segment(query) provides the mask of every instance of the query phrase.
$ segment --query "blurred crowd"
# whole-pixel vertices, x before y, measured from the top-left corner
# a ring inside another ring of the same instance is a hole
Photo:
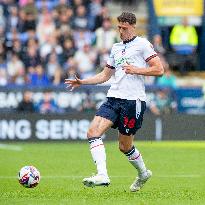
[[[17,1],[13,0],[2,0],[0,4],[0,86],[11,85],[9,84],[22,85],[42,86],[53,85],[58,85],[63,82],[63,78],[71,78],[76,75],[82,78],[92,75],[97,72],[104,66],[109,54],[112,44],[116,42],[118,37],[116,32],[113,28],[107,7],[105,6],[106,0],[21,0]]]
[[[76,106],[72,107],[73,106],[62,107],[59,102],[56,98],[56,93],[49,89],[45,89],[42,94],[43,95],[39,98],[40,97],[34,98],[35,93],[29,90],[25,90],[22,97],[22,100],[18,102],[16,107],[9,110],[26,113],[24,112],[35,113],[33,112],[44,114],[49,114],[54,113],[61,114],[66,112],[68,113],[76,111],[80,112],[83,111],[85,112],[96,111],[97,107],[97,102],[90,91],[87,91],[82,94],[83,96],[83,100],[79,102]]]
[[[76,75],[81,78],[85,78],[100,72],[106,64],[112,45],[120,40],[111,18],[110,13],[106,5],[109,0],[5,0],[0,0],[0,86],[15,85],[43,86],[59,85],[64,82],[64,78],[72,78]],[[185,17],[179,25],[175,25],[170,32],[169,41],[172,52],[172,58],[168,55],[167,48],[164,47],[162,37],[160,34],[155,35],[150,39],[156,52],[161,59],[165,69],[165,73],[162,77],[156,78],[152,76],[145,77],[145,85],[157,85],[159,88],[153,96],[149,105],[149,110],[153,113],[157,115],[164,113],[169,113],[176,110],[176,104],[173,96],[170,96],[169,89],[174,90],[177,86],[177,80],[172,70],[176,65],[181,74],[193,69],[195,58],[194,58],[198,44],[198,37],[195,28],[189,25]],[[46,92],[43,100],[37,104],[33,105],[31,92],[25,92],[23,100],[19,105],[17,111],[27,111],[43,113],[59,113],[64,112],[57,105],[50,92]],[[96,110],[96,104],[92,101],[92,97],[89,93],[87,98],[83,103],[79,110]]]
[[[0,86],[11,85],[21,85],[42,86],[57,85],[62,84],[65,78],[72,78],[76,75],[81,78],[86,78],[100,71],[105,65],[109,55],[112,44],[120,40],[112,22],[108,8],[106,6],[106,0],[17,0],[1,0],[0,7]],[[177,56],[173,58],[178,60],[180,66],[179,71],[184,72],[186,65],[191,65],[193,53],[190,51],[195,50],[197,43],[197,37],[192,37],[191,30],[178,26],[177,28],[173,28],[173,32],[170,35],[170,43],[173,48],[177,49]],[[161,78],[150,77],[146,77],[146,84],[151,85],[168,86],[172,88],[176,88],[176,79],[170,69],[166,56],[167,51],[163,46],[161,35],[156,35],[150,40],[161,59],[164,65],[166,72],[165,76]],[[187,36],[187,42],[176,41],[176,36]],[[187,47],[190,40],[191,47]],[[189,48],[189,52],[183,51]],[[183,25],[187,24],[185,20]],[[170,61],[175,63],[175,60]]]
[[[114,27],[105,0],[21,0],[17,1],[13,0],[2,0],[0,4],[0,86],[11,85],[19,85],[42,86],[58,85],[62,83],[65,78],[72,78],[76,75],[81,78],[86,78],[100,71],[105,65],[109,55],[113,43],[119,41],[119,37]],[[163,78],[157,79],[153,77],[146,77],[146,85],[156,84],[162,86],[176,87],[175,79],[164,56],[166,51],[163,47],[162,40],[160,35],[155,35],[151,41],[155,49],[163,62],[166,69],[166,74]]]
[[[78,101],[78,103],[73,106],[71,100],[68,106],[61,106],[65,103],[60,104],[57,96],[57,92],[54,92],[48,88],[43,91],[40,96],[31,90],[25,90],[23,94],[22,99],[17,103],[15,108],[1,110],[1,112],[14,111],[25,113],[33,113],[50,114],[52,113],[59,114],[77,112],[94,112],[98,109],[102,102],[106,101],[106,95],[101,96],[101,99],[94,97],[100,94],[98,93],[97,95],[91,90],[84,91],[81,95],[82,99]],[[173,92],[168,89],[161,88],[148,92],[147,101],[147,112],[153,113],[155,115],[169,114],[177,111],[177,106],[176,99]],[[75,96],[74,99],[75,101]]]

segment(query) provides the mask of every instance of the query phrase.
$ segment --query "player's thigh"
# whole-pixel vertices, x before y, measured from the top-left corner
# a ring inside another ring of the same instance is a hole
[[[90,125],[90,126],[88,130],[87,137],[90,138],[95,137],[99,137],[113,125],[113,122],[107,119],[100,116],[95,116],[93,120]]]
[[[138,100],[137,101],[133,100],[129,100],[131,101],[127,101],[127,103],[122,106],[122,109],[120,113],[119,123],[118,128],[120,133],[124,135],[135,135],[136,131],[140,129],[142,125],[144,112],[146,108],[146,103],[142,101]]]
[[[127,152],[132,148],[133,144],[134,135],[127,135],[121,134],[119,131],[118,137],[119,143],[119,147],[120,151],[124,152],[122,153]]]

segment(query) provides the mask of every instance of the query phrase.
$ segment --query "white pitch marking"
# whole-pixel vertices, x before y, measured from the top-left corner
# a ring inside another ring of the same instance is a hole
[[[181,175],[159,175],[155,177],[162,178],[194,178],[205,177],[205,175],[199,175],[195,174],[197,175],[191,174],[186,174],[188,175],[184,174],[179,174]]]
[[[161,178],[196,178],[205,177],[205,175],[198,175],[189,174],[185,175],[155,175],[152,177]],[[82,178],[86,176],[80,176],[68,175],[66,176],[41,176],[41,178],[55,178],[53,179],[58,178]],[[16,177],[14,176],[0,176],[0,179],[13,179],[18,177],[16,175]],[[110,176],[110,178],[134,178],[131,176],[124,176],[120,175],[122,176]]]
[[[189,174],[185,175],[153,175],[153,177],[162,178],[194,178],[205,177],[205,175],[198,175]],[[76,176],[68,175],[66,176],[42,176],[42,178],[82,178],[86,176]],[[119,175],[121,176],[114,175],[109,177],[112,178],[132,178],[132,176],[125,176]]]
[[[17,151],[22,151],[22,148],[19,146],[4,144],[0,144],[0,149],[8,150]]]

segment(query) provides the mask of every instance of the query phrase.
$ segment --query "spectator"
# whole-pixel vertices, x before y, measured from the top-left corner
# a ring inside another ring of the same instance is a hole
[[[12,5],[11,7],[10,5],[9,11],[10,15],[9,13],[9,18],[7,19],[6,30],[8,32],[12,30],[14,27],[14,29],[18,29],[19,25],[19,22],[18,9],[16,5]]]
[[[102,0],[91,0],[91,3],[89,5],[89,10],[90,16],[95,18],[98,14],[99,15],[102,9]]]
[[[173,74],[169,68],[165,68],[165,70],[164,75],[158,78],[157,79],[157,85],[161,87],[174,88],[176,88],[177,87],[176,82],[176,78],[174,74],[173,76]]]
[[[58,106],[53,98],[52,93],[50,91],[46,91],[44,94],[44,96],[42,100],[36,105],[37,112],[41,113],[42,114],[55,113],[60,112],[60,110]]]
[[[41,59],[37,50],[35,47],[28,47],[28,50],[24,57],[24,63],[26,67],[27,68],[33,66],[31,67],[36,67],[37,65],[41,63]]]
[[[22,8],[21,7],[18,11],[18,15],[19,19],[18,24],[18,31],[23,33],[24,31],[25,33],[24,26],[26,19],[26,15]]]
[[[73,32],[69,26],[67,25],[62,25],[58,30],[58,34],[59,44],[63,46],[64,42],[66,39],[70,39],[73,40]]]
[[[92,45],[94,37],[93,33],[89,31],[81,30],[77,30],[79,31],[75,31],[74,34],[74,42],[77,49],[81,49],[85,46],[83,45]]]
[[[30,85],[47,86],[50,82],[54,85],[59,85],[62,81],[62,76],[67,75],[73,76],[77,74],[80,76],[95,74],[96,56],[92,47],[95,40],[95,34],[93,31],[95,27],[94,23],[98,22],[98,25],[102,25],[103,19],[109,16],[108,10],[105,6],[105,0],[55,0],[51,1],[33,0],[21,0],[17,1],[9,0],[4,0],[0,7],[0,45],[1,79],[1,85],[6,85],[10,83],[21,85],[28,83]],[[107,40],[105,45],[101,44],[102,48],[98,54],[98,61],[101,66],[104,67],[108,55],[109,46]],[[70,63],[73,61],[73,57],[78,58],[79,52],[85,64],[85,69],[79,59],[76,65]],[[113,28],[109,28],[102,31],[107,33]],[[82,50],[88,45],[87,54]],[[65,71],[60,68],[65,66]],[[42,67],[39,71],[39,63]],[[53,57],[52,53],[55,53],[55,57]],[[100,44],[98,40],[97,44]]]
[[[17,40],[12,41],[11,49],[13,53],[16,53],[21,60],[24,60],[25,56],[24,58],[24,53],[22,44],[21,44],[20,40],[16,39]]]
[[[30,73],[28,75],[28,80],[30,85],[33,86],[48,86],[50,83],[48,78],[41,65],[37,65],[39,66],[35,66],[37,67],[35,68],[30,67],[29,70]]]
[[[117,34],[115,30],[113,28],[112,30],[111,19],[109,18],[105,18],[103,21],[102,27],[98,28],[95,33],[96,33],[96,47],[100,53],[102,51],[103,51],[105,48],[108,53],[112,47],[113,44],[117,42]]]
[[[6,54],[5,51],[4,46],[1,42],[0,44],[0,64],[2,65],[2,64],[6,65],[6,63],[4,62],[6,58]],[[4,65],[4,67],[5,67],[5,66]],[[2,67],[2,66],[1,66],[1,67]]]
[[[90,30],[94,30],[95,28],[95,21],[97,16],[100,15],[102,8],[102,0],[91,0],[91,1],[88,8],[89,12],[88,19],[90,20],[88,21],[89,25],[88,25]]]
[[[32,38],[29,38],[25,46],[27,48],[31,48],[31,47],[38,51],[39,47],[38,41],[34,38],[30,37]]]
[[[179,71],[183,74],[187,71],[193,69],[194,66],[197,66],[193,64],[193,63],[196,57],[195,52],[198,45],[198,36],[194,26],[188,25],[188,21],[186,17],[184,17],[183,20],[182,25],[175,25],[172,30],[170,36],[170,43],[173,49],[177,55],[177,58],[175,59],[179,59]]]
[[[38,12],[34,2],[34,0],[28,0],[26,4],[22,8],[21,13],[22,11],[22,15],[23,19],[22,17],[23,24],[22,31],[25,32],[29,31],[30,30],[34,30],[35,32],[36,28],[36,20]]]
[[[23,85],[25,82],[25,70],[23,62],[21,61],[17,55],[18,54],[13,53],[11,56],[11,60],[7,63],[7,72],[10,78],[10,82],[12,83],[19,84]]]
[[[99,67],[103,68],[106,64],[107,60],[109,56],[109,54],[113,44],[116,42],[117,42],[117,34],[115,30],[113,29],[112,28],[111,23],[111,19],[109,18],[105,18],[103,21],[102,27],[98,28],[95,32],[96,36],[96,40],[95,45],[97,49],[98,53],[98,61]]]
[[[164,49],[162,42],[162,38],[161,35],[157,34],[158,35],[154,35],[153,40],[153,45],[154,49],[157,53],[160,58],[164,68],[169,68],[169,65],[165,57],[166,53],[165,47]]]
[[[87,30],[88,28],[88,19],[86,15],[86,10],[85,6],[81,5],[80,5],[77,7],[76,14],[74,17],[73,22],[73,28],[76,29],[82,29]]]
[[[3,27],[1,25],[0,28],[0,44],[3,44],[5,41],[5,32]]]
[[[4,11],[2,5],[0,8],[0,27],[2,27],[4,31],[6,24],[6,20],[4,16],[4,12],[3,14]]]
[[[77,64],[74,59],[74,57],[73,59],[72,57],[68,59],[64,66],[65,73],[63,79],[67,78],[71,79],[75,79],[75,76],[80,77],[80,73],[79,75],[77,68]]]
[[[70,1],[64,0],[59,0],[58,4],[56,6],[55,10],[59,13],[63,10],[69,9],[68,8],[68,4],[70,7]]]
[[[48,41],[49,36],[54,34],[55,30],[55,25],[52,19],[51,13],[49,13],[45,10],[44,10],[41,16],[37,25],[37,31],[36,29],[38,40],[39,40],[39,44],[42,45]]]
[[[59,69],[57,69],[53,78],[52,84],[56,86],[57,85],[58,85],[63,82],[64,79],[62,79],[62,71],[59,67]]]
[[[76,11],[78,7],[78,6],[83,5],[85,4],[83,4],[85,0],[84,1],[82,0],[71,0],[71,5],[74,11],[74,15],[76,15]]]
[[[156,115],[167,114],[169,114],[173,112],[176,108],[176,103],[172,100],[170,95],[169,90],[164,89],[160,89],[156,92],[155,96],[150,105],[150,107],[149,107],[151,112]]]
[[[11,31],[12,32],[7,32],[6,35],[7,40],[9,41],[20,40],[20,42],[25,43],[26,43],[26,42],[29,38],[33,38],[35,35],[34,31],[31,30],[23,33],[20,33],[16,28],[12,28]]]
[[[89,112],[96,111],[96,105],[92,96],[89,92],[87,93],[86,94],[86,98],[82,101],[82,105],[80,106],[79,111]]]
[[[25,91],[23,95],[23,100],[18,104],[17,111],[20,112],[33,112],[35,111],[33,102],[32,101],[32,92],[28,91]]]
[[[94,30],[95,30],[100,27],[102,27],[103,21],[104,19],[109,18],[110,18],[109,12],[107,7],[105,6],[104,5],[101,9],[101,12],[96,16],[95,21],[95,25]]]
[[[65,8],[62,4],[61,6],[54,15],[57,17],[55,17],[56,19],[56,24],[57,28],[59,28],[63,25],[69,25],[69,27],[71,27],[73,23],[73,10],[70,8],[66,6]]]
[[[73,57],[76,51],[75,46],[74,48],[74,43],[72,39],[67,38],[67,40],[66,38],[63,44],[63,51],[61,55],[61,63],[64,64],[67,60],[68,59],[71,57]]]
[[[50,56],[49,55],[49,59],[47,65],[47,72],[46,72],[48,77],[51,82],[55,82],[54,84],[56,85],[60,83],[61,79],[61,68],[59,63],[58,62],[57,56],[55,52],[52,52]]]
[[[54,7],[55,9],[55,7],[58,3],[58,0],[51,0],[53,1],[49,0],[50,1],[46,0],[38,0],[34,2],[36,3],[35,4],[38,10],[41,11],[44,9],[51,11]]]
[[[158,34],[156,35],[154,35],[153,40],[153,45],[154,49],[158,54],[158,55],[162,56],[161,55],[163,56],[164,55],[166,51],[164,47],[163,46],[162,41],[162,37]]]
[[[78,50],[75,55],[74,58],[77,64],[77,66],[81,76],[81,78],[87,78],[88,76],[92,76],[95,72],[95,70],[96,54],[88,44],[85,44],[82,50]]]
[[[0,58],[0,69],[7,71],[7,65],[5,60],[3,59],[5,58]]]
[[[29,0],[19,0],[19,6],[22,7],[27,6],[25,5],[29,3]]]
[[[2,86],[6,86],[8,83],[8,81],[7,78],[8,80],[6,70],[1,68],[0,66],[0,88]]]
[[[48,38],[46,42],[40,47],[40,56],[43,57],[41,58],[45,60],[47,55],[49,55],[52,51],[56,51],[54,52],[58,55],[61,55],[63,51],[61,45],[59,44],[58,43],[57,39],[55,35],[55,34],[48,36]]]
[[[156,78],[154,77],[156,76],[145,76],[145,85],[147,86],[151,86],[155,85]]]
[[[107,49],[103,48],[105,49],[102,49],[99,53],[98,51],[97,61],[96,59],[96,64],[98,67],[98,71],[99,71],[106,66],[108,58],[109,58],[109,51],[108,53]]]
[[[205,82],[202,86],[203,95],[204,101],[204,107],[205,105]]]

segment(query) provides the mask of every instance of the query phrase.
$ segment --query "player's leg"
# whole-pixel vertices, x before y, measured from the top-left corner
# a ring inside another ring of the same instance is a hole
[[[93,159],[96,164],[97,168],[97,172],[99,175],[103,175],[107,176],[106,162],[106,158],[105,149],[101,136],[113,125],[112,121],[111,121],[100,116],[95,116],[88,130],[87,134],[88,140],[90,144],[90,149]]]
[[[119,147],[120,151],[124,153],[130,163],[136,168],[138,172],[138,176],[130,187],[130,189],[132,192],[139,191],[143,186],[148,179],[152,176],[152,172],[146,168],[146,167],[141,154],[137,148],[133,145],[133,135],[130,136],[121,134],[119,132]]]
[[[111,127],[113,124],[113,122],[107,119],[100,116],[95,116],[88,130],[87,134],[88,140],[90,144],[90,149],[93,160],[95,163],[97,167],[97,175],[91,177],[85,178],[83,180],[84,185],[88,186],[89,187],[107,185],[111,184],[107,173],[106,162],[106,157],[105,148],[101,137],[107,129]]]
[[[152,175],[151,171],[147,170],[145,165],[141,154],[137,148],[133,145],[133,137],[137,130],[141,127],[143,119],[143,116],[146,106],[145,102],[137,101],[127,101],[122,107],[122,111],[120,115],[119,128],[119,149],[125,154],[128,159],[129,162],[136,168],[138,172],[138,176],[137,178],[131,186],[130,189],[132,191],[138,191],[151,176]]]
[[[133,135],[127,136],[129,135],[124,135],[119,133],[119,147],[120,151],[124,153],[130,163],[137,169],[139,177],[140,176],[142,176],[147,170],[141,154],[137,148],[133,145]]]

